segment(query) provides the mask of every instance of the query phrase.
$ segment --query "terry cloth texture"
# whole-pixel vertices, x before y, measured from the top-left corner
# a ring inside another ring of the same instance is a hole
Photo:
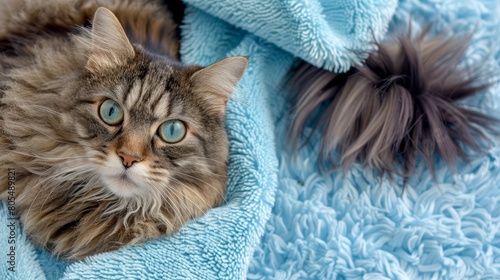
[[[323,177],[318,172],[316,161],[319,148],[317,139],[302,149],[297,160],[292,163],[288,149],[278,149],[279,161],[278,187],[273,210],[260,245],[256,250],[248,272],[248,279],[500,279],[500,139],[495,139],[485,154],[473,154],[468,161],[459,164],[454,174],[441,159],[436,157],[436,181],[432,180],[429,170],[421,163],[405,189],[401,180],[382,180],[356,165],[349,170],[345,177],[338,171]],[[436,1],[432,0],[401,0],[391,22],[388,36],[407,31],[411,20],[415,35],[426,25],[432,22],[434,34],[446,29],[459,36],[474,35],[464,63],[482,63],[499,77],[500,53],[500,2],[471,0]],[[489,91],[464,103],[496,117],[500,117],[500,86],[497,82]],[[286,141],[285,120],[277,123],[277,144]],[[486,81],[494,81],[493,77],[485,77]]]
[[[274,111],[284,104],[285,93],[280,88],[297,55],[317,65],[332,69],[346,71],[354,62],[362,60],[356,53],[366,53],[372,49],[371,45],[365,43],[374,38],[382,38],[396,6],[396,0],[350,0],[346,1],[294,0],[248,1],[188,0],[182,35],[181,49],[184,62],[207,65],[225,57],[235,55],[247,55],[250,59],[248,68],[233,99],[228,104],[226,123],[230,140],[229,179],[226,203],[187,225],[177,234],[157,240],[90,257],[81,262],[67,263],[55,259],[45,251],[34,247],[27,239],[17,223],[15,237],[16,273],[9,273],[7,259],[9,230],[0,230],[0,279],[240,279],[246,277],[250,261],[263,233],[274,203],[278,180],[278,158],[276,148]],[[6,206],[3,202],[0,207],[0,225],[6,225],[9,217]]]

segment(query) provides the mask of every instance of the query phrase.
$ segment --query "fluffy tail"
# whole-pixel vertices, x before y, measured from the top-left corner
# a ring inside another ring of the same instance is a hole
[[[385,173],[409,176],[414,172],[417,157],[422,157],[433,171],[435,151],[451,166],[459,159],[464,159],[467,155],[466,146],[476,150],[480,150],[479,142],[486,140],[485,129],[493,131],[498,120],[462,106],[457,102],[489,88],[490,84],[482,83],[484,71],[459,66],[470,39],[446,38],[439,37],[427,38],[428,31],[424,31],[421,35],[414,38],[410,35],[398,37],[395,41],[378,45],[378,52],[371,54],[364,64],[354,67],[350,72],[343,74],[335,74],[304,64],[299,67],[294,78],[295,100],[295,110],[290,129],[290,137],[297,148],[303,129],[314,115],[314,127],[322,133],[321,149],[319,159],[323,167],[327,157],[334,168],[340,165],[346,170],[357,160],[363,165]]]

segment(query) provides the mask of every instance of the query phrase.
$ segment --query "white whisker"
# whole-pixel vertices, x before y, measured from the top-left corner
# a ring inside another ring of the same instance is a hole
[[[218,191],[216,187],[201,179],[197,177],[189,175],[185,173],[179,172],[180,175],[183,176],[191,178],[199,181],[210,187],[223,199],[224,203],[227,203],[227,200],[225,199],[225,195]]]

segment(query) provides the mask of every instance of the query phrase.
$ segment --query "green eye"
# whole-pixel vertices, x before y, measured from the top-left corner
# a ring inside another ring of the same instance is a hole
[[[184,123],[182,121],[178,120],[171,120],[165,122],[159,127],[158,132],[159,135],[165,142],[170,143],[176,143],[182,140],[186,134],[186,127]]]
[[[110,99],[108,99],[101,103],[101,104],[99,108],[99,113],[102,120],[107,124],[112,125],[116,125],[120,123],[123,119],[124,116],[122,108],[114,101]]]

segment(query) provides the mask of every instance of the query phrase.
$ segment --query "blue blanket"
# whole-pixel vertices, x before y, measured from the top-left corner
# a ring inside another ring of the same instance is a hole
[[[343,178],[341,170],[326,177],[319,176],[315,163],[319,145],[315,141],[301,150],[299,158],[293,162],[287,149],[279,149],[279,181],[273,210],[260,245],[256,250],[248,272],[248,279],[500,279],[500,139],[496,138],[485,154],[473,154],[468,161],[460,164],[454,174],[440,159],[436,157],[436,181],[432,180],[429,170],[422,163],[404,190],[400,178],[393,181],[373,177],[370,170],[363,170],[358,166],[353,166]],[[433,23],[435,32],[446,30],[462,35],[474,35],[464,63],[486,62],[484,66],[493,71],[497,77],[483,77],[491,82],[498,81],[500,61],[500,1],[459,0],[447,1],[423,0],[401,0],[391,22],[388,35],[407,30],[411,18],[413,31],[418,31],[426,23]],[[480,96],[465,101],[465,106],[473,106],[491,115],[500,117],[500,84],[496,82],[489,91]],[[276,139],[278,143],[285,141],[285,122],[277,123],[277,130],[283,129]]]
[[[312,145],[300,151],[300,158],[295,162],[290,161],[289,152],[283,145],[289,104],[281,84],[297,57],[329,70],[344,71],[364,58],[357,55],[371,50],[368,40],[382,39],[392,18],[391,32],[408,23],[410,18],[437,22],[435,29],[452,26],[458,30],[466,27],[470,30],[479,23],[469,57],[472,61],[492,52],[500,61],[498,22],[499,11],[495,0],[463,0],[440,3],[433,1],[402,0],[396,10],[396,0],[271,0],[267,1],[187,0],[187,6],[181,48],[184,62],[206,65],[230,55],[249,55],[250,64],[234,98],[229,102],[226,123],[230,140],[229,187],[224,205],[189,223],[175,235],[91,257],[81,262],[69,263],[54,259],[51,255],[28,242],[17,223],[14,231],[16,273],[8,272],[9,230],[0,230],[0,279],[209,279],[274,278],[283,279],[314,278],[325,279],[360,278],[364,275],[376,276],[380,279],[428,277],[458,279],[495,274],[500,267],[500,237],[497,233],[500,223],[500,191],[494,182],[500,182],[500,143],[486,154],[474,156],[469,164],[462,166],[460,173],[454,174],[438,162],[438,183],[434,183],[425,167],[410,181],[411,187],[403,191],[398,186],[399,182],[381,181],[355,165],[345,178],[336,172],[326,178],[318,175],[315,163],[316,145]],[[496,86],[486,96],[469,101],[486,110],[498,111],[500,87]],[[10,220],[4,204],[0,204],[0,225],[6,225]],[[488,67],[498,67],[496,62]]]

